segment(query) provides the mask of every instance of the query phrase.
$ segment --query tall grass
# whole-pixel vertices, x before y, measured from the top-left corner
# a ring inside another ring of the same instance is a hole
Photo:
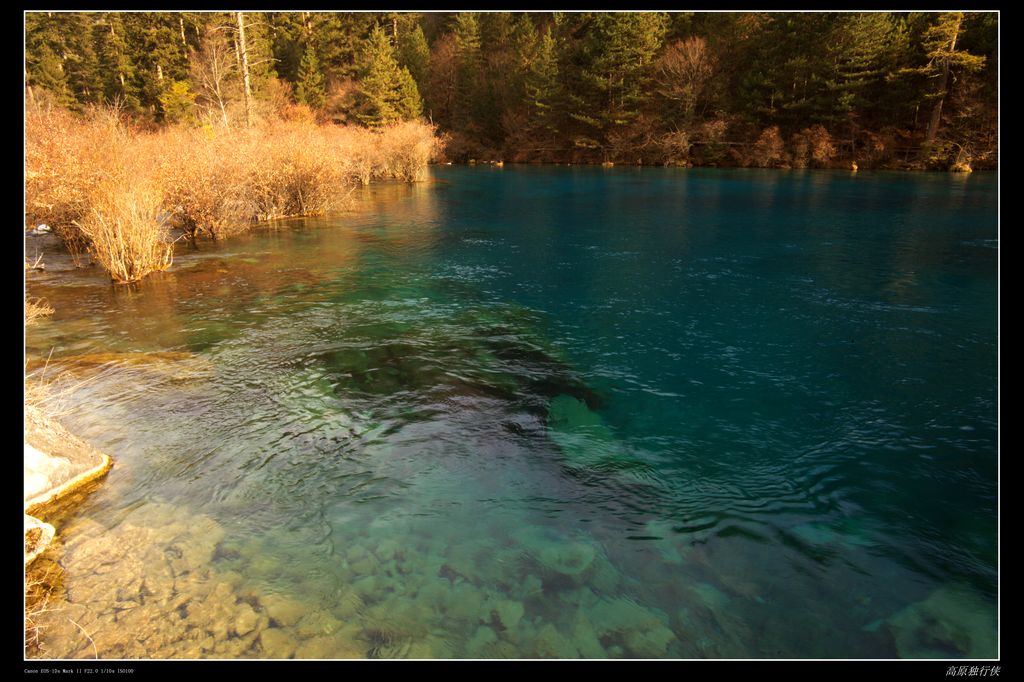
[[[107,269],[115,281],[132,282],[172,264],[172,229],[192,238],[202,235],[217,238],[248,229],[257,222],[290,216],[323,214],[337,208],[355,185],[378,179],[422,180],[438,145],[432,126],[412,121],[381,130],[316,124],[307,118],[270,121],[254,129],[169,127],[153,132],[134,130],[116,111],[96,110],[81,118],[63,111],[36,109],[26,113],[26,219],[29,225],[47,222],[72,252],[88,252],[93,261]]]
[[[25,326],[31,325],[42,318],[53,314],[54,309],[41,299],[26,296],[25,301]]]

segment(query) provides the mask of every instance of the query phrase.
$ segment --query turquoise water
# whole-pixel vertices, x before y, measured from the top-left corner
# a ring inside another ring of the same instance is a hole
[[[50,376],[65,368],[64,422],[118,462],[102,488],[66,523],[63,568],[67,602],[104,657],[776,658],[995,657],[997,620],[997,184],[992,175],[507,167],[435,169],[430,184],[369,187],[353,211],[329,218],[287,221],[249,236],[179,251],[172,269],[131,289],[111,287],[100,272],[73,269],[53,250],[28,290],[57,308],[52,319],[28,330],[28,353],[50,359]],[[49,656],[93,656],[92,646],[73,629],[53,629],[45,642]],[[111,566],[137,587],[110,591]],[[108,551],[127,542],[150,548],[138,556]]]

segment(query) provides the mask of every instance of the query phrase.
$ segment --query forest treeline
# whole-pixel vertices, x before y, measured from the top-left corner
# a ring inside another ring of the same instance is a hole
[[[248,125],[268,111],[312,114],[321,120],[375,127],[422,117],[446,133],[446,155],[452,161],[485,160],[793,167],[828,167],[857,162],[861,167],[994,168],[997,151],[998,14],[991,12],[748,13],[638,12],[606,13],[338,13],[334,12],[86,13],[28,12],[26,20],[25,72],[27,95],[78,110],[92,104],[113,103],[151,124]]]

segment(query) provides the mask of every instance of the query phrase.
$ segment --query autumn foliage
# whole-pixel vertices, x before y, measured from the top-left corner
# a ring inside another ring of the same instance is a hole
[[[131,282],[169,266],[173,256],[172,242],[178,235],[220,237],[248,229],[260,221],[299,215],[320,215],[337,208],[353,186],[384,178],[412,181],[421,179],[437,145],[433,129],[424,123],[406,122],[373,130],[360,127],[319,125],[308,119],[276,120],[254,128],[168,126],[149,133],[135,128],[113,109],[95,109],[79,117],[59,108],[31,108],[26,115],[26,224],[31,227],[45,222],[73,252],[87,256],[109,271],[114,281]]]

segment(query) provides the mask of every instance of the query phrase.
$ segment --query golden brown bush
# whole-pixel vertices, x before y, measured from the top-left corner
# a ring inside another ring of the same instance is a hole
[[[152,272],[166,269],[172,263],[173,249],[166,222],[161,216],[162,196],[158,188],[147,178],[129,177],[104,179],[92,191],[89,210],[76,224],[89,242],[89,252],[93,259],[108,271],[115,281],[124,283],[135,282]]]
[[[335,208],[356,182],[393,178],[412,182],[424,178],[427,163],[436,155],[438,146],[433,127],[419,122],[407,122],[374,131],[354,126],[318,125],[304,114],[265,120],[250,129],[208,125],[198,128],[176,126],[145,132],[131,129],[114,110],[98,109],[90,117],[78,118],[64,111],[37,108],[26,115],[26,222],[31,225],[46,222],[71,250],[86,251],[118,281],[135,281],[149,272],[169,267],[172,256],[170,228],[173,224],[191,238],[202,232],[216,238],[249,228],[255,222],[291,216],[323,214]]]
[[[763,168],[776,166],[784,161],[784,144],[778,126],[766,127],[750,150],[746,165],[750,165]]]
[[[793,135],[792,142],[792,156],[793,166],[797,168],[805,168],[809,166],[820,168],[827,167],[836,155],[836,149],[832,142],[831,136],[827,129],[820,124],[805,129]]]
[[[64,109],[29,109],[26,113],[25,175],[26,225],[48,224],[72,251],[79,251],[88,246],[75,223],[88,212],[92,191],[103,178],[115,171],[128,134],[116,116],[97,112],[86,118],[74,116]]]
[[[239,140],[229,129],[190,129],[180,128],[166,131],[159,136],[159,144],[166,152],[159,155],[158,170],[159,181],[164,190],[164,206],[174,223],[191,238],[201,231],[215,238],[248,228],[253,212],[244,199],[245,174]]]

